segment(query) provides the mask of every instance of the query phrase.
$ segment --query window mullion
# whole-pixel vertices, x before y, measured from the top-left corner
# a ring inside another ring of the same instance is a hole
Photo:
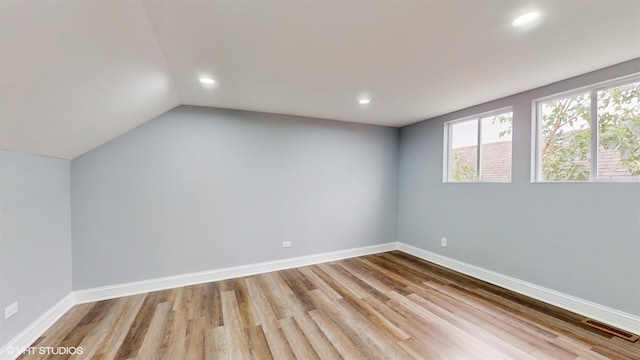
[[[477,177],[476,181],[480,181],[481,180],[480,175],[481,177],[481,135],[482,127],[481,125],[482,119],[480,118],[477,119],[478,124],[477,139]]]
[[[535,134],[534,132],[535,140],[535,147],[534,164],[535,168],[534,181],[539,182],[542,178],[542,130],[543,128],[541,123],[542,121],[542,117],[541,104],[536,102],[535,111],[533,115],[535,120]]]
[[[598,134],[599,130],[598,121],[597,111],[598,107],[597,94],[597,90],[592,90],[590,95],[591,97],[591,109],[590,107],[591,126],[591,181],[597,181],[597,173],[598,169],[597,166],[598,144]]]
[[[453,132],[452,125],[448,123],[447,128],[447,169],[446,167],[447,171],[446,177],[447,181],[451,181],[450,177],[452,170],[452,156]]]

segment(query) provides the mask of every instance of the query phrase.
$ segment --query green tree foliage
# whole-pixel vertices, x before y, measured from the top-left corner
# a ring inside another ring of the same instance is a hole
[[[590,99],[588,93],[548,102],[542,105],[541,129],[542,141],[541,148],[542,170],[545,179],[552,181],[575,180],[586,180],[590,178],[591,132]]]
[[[460,153],[453,153],[453,171],[452,176],[456,182],[468,182],[477,181],[477,170],[475,166],[471,166],[465,165],[463,157]]]
[[[504,130],[499,133],[499,137],[502,138],[508,135],[511,135],[512,131],[512,117],[513,117],[511,112],[503,114],[502,114],[495,116],[492,120],[492,124],[500,123],[501,124],[508,124],[508,127]]]
[[[554,181],[588,180],[591,176],[591,137],[596,135],[592,133],[591,99],[590,92],[548,102],[542,105],[541,129],[542,139],[541,149],[542,169],[544,179]],[[597,114],[599,151],[605,150],[616,151],[619,156],[621,165],[633,176],[640,176],[640,83],[633,83],[628,85],[597,91]]]
[[[542,142],[541,146],[542,172],[545,179],[553,181],[572,180],[588,180],[591,176],[592,135],[591,93],[585,93],[544,103],[542,107]],[[607,150],[616,151],[619,155],[621,164],[631,176],[640,176],[640,82],[598,91],[597,92],[598,151]]]
[[[640,82],[624,86],[598,92],[599,124],[599,147],[606,149],[615,149],[619,153],[622,166],[628,170],[632,176],[636,176],[640,175]]]
[[[627,170],[630,176],[640,176],[640,81],[626,85],[597,91],[597,115],[592,117],[591,110],[591,92],[584,93],[546,102],[541,105],[541,135],[540,154],[543,179],[550,181],[575,181],[591,179],[592,136],[596,136],[592,130],[592,118],[597,118],[599,151],[614,151],[618,154],[621,167]],[[478,178],[476,166],[469,166],[465,164],[460,154],[453,154],[453,178],[457,181],[474,181]],[[500,137],[510,135],[512,130],[512,116],[498,115],[491,121],[494,123],[509,124],[508,128],[500,133]]]

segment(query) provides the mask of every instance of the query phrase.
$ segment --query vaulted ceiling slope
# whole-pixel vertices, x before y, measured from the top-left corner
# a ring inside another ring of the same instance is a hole
[[[401,126],[621,62],[640,57],[640,0],[530,1],[500,0],[410,0],[391,1],[339,0],[125,0],[75,1],[0,0],[0,148],[69,159],[77,156],[180,104],[251,110],[393,126]],[[543,16],[537,24],[513,29],[512,18],[528,10],[539,10]],[[202,76],[214,77],[216,84],[205,88],[197,79]],[[359,96],[371,97],[371,104],[364,106],[356,102]]]

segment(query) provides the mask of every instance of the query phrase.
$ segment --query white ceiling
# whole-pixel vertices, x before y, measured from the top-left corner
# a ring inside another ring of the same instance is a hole
[[[635,58],[640,58],[640,0],[377,0],[90,0],[0,0],[0,148],[71,159],[178,105],[185,104],[251,110],[393,126],[401,126]],[[543,12],[538,25],[516,30],[509,24],[515,16],[532,8]],[[207,88],[198,82],[199,76],[212,76],[218,83]],[[357,98],[365,94],[373,100],[368,106],[358,105]]]

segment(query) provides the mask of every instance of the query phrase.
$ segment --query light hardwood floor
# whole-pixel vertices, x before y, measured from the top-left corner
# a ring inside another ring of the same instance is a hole
[[[579,324],[582,317],[426,262],[397,251],[317,265],[79,305],[73,308],[38,340],[34,346],[81,346],[84,353],[79,359],[382,359],[388,358],[403,359],[640,359],[640,342],[632,343]],[[22,359],[41,359],[41,355],[26,355]]]

